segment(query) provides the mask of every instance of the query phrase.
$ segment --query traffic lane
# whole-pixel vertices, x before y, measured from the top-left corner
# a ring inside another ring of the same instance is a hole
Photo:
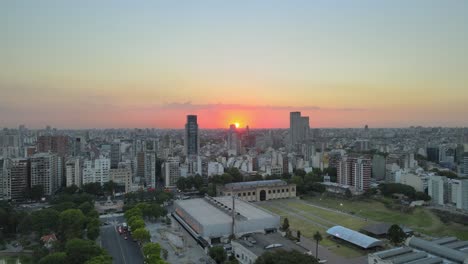
[[[102,247],[106,249],[113,258],[113,264],[124,264],[143,263],[143,258],[139,247],[137,243],[133,241],[129,235],[127,240],[124,239],[124,234],[120,235],[117,230],[117,226],[105,226],[101,228],[101,235]]]

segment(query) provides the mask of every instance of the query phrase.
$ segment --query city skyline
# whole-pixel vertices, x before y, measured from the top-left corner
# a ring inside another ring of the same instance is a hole
[[[32,128],[54,127],[74,129],[89,128],[130,128],[139,127],[162,128],[184,128],[186,114],[198,115],[200,128],[227,128],[233,123],[254,128],[289,128],[289,112],[299,111],[310,118],[310,128],[383,127],[434,126],[467,127],[468,77],[464,72],[468,67],[468,29],[468,2],[406,1],[336,3],[321,1],[298,1],[272,1],[267,5],[262,0],[245,3],[222,3],[214,1],[200,1],[189,3],[139,1],[130,3],[117,1],[110,5],[93,1],[68,2],[42,1],[37,3],[15,1],[0,3],[0,32],[5,39],[0,46],[0,107],[0,127],[15,127],[23,123]]]

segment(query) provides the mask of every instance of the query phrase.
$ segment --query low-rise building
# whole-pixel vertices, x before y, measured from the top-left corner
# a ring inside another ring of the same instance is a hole
[[[218,188],[217,192],[219,196],[236,196],[243,200],[252,202],[286,198],[296,197],[296,184],[289,184],[282,180],[264,180],[262,181],[255,181],[245,182],[231,183],[227,184],[222,187]]]

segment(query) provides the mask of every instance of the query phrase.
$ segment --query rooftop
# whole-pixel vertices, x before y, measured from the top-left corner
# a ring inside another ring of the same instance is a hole
[[[340,226],[334,226],[327,230],[328,234],[341,239],[358,246],[365,249],[383,245],[383,242],[377,239],[368,236],[353,230]]]
[[[254,234],[247,236],[245,236],[234,241],[237,242],[246,248],[257,256],[261,255],[267,251],[272,251],[281,249],[288,251],[295,250],[303,252],[307,251],[300,247],[290,240],[285,238],[278,233],[273,233],[269,234]],[[264,248],[274,244],[280,244],[281,246],[268,249]]]
[[[226,196],[222,197],[209,197],[175,201],[177,204],[198,221],[202,224],[208,224],[231,223],[232,201],[232,196]],[[236,221],[242,221],[256,219],[266,219],[264,218],[274,217],[274,215],[254,205],[235,198],[235,210],[237,214]]]

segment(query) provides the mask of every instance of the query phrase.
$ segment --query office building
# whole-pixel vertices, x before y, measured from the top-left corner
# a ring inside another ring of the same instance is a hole
[[[152,188],[156,188],[156,153],[154,152],[145,152],[144,155],[144,175],[145,183],[146,187]]]
[[[53,194],[60,188],[61,184],[61,179],[60,168],[59,164],[60,160],[56,153],[38,153],[33,155],[30,159],[31,165],[31,189],[35,186],[43,186],[44,195],[48,196]]]
[[[290,142],[291,146],[295,147],[299,143],[300,143],[305,140],[308,139],[310,127],[309,124],[309,117],[305,116],[301,116],[301,112],[290,112],[290,132],[289,130],[290,138]]]
[[[372,178],[379,181],[384,180],[385,180],[386,176],[386,160],[384,156],[376,154],[375,153],[372,159]]]
[[[188,115],[187,118],[187,122],[185,126],[185,146],[184,144],[185,150],[185,155],[188,156],[198,156],[199,154],[199,143],[200,145],[199,138],[199,134],[197,120],[197,116],[195,115]]]
[[[432,198],[431,200],[434,204],[439,205],[445,205],[445,204],[447,200],[446,196],[447,194],[446,190],[447,178],[443,176],[435,176],[433,175],[429,177],[428,191],[428,195]]]
[[[110,167],[111,169],[115,169],[118,168],[119,163],[121,160],[120,146],[120,142],[112,142],[111,146],[110,157]]]
[[[231,156],[231,155],[236,156],[240,154],[240,144],[237,129],[235,125],[233,124],[231,124],[228,132],[227,139],[227,143],[228,155]]]

